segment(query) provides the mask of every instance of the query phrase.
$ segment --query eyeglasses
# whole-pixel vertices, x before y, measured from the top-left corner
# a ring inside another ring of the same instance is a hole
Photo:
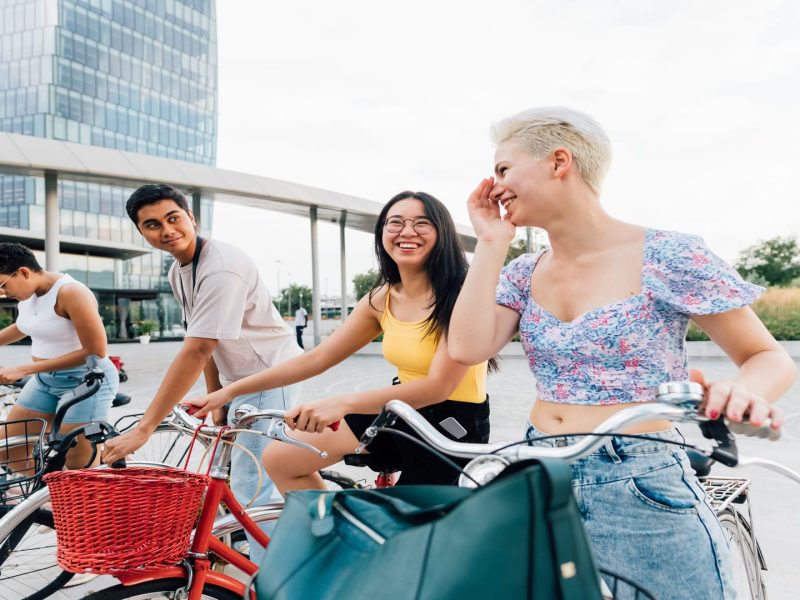
[[[7,295],[5,290],[4,287],[9,280],[17,273],[17,270],[16,270],[7,277],[5,279],[1,284],[0,282],[0,297],[6,297]]]
[[[433,232],[434,224],[427,218],[404,219],[397,217],[392,217],[385,220],[384,225],[386,230],[391,233],[400,233],[404,228],[406,222],[411,222],[412,229],[418,234],[423,235]]]

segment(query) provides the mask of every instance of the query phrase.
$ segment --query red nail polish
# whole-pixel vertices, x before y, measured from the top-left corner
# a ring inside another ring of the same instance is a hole
[[[718,411],[714,410],[712,410],[711,412],[710,410],[709,417],[710,419],[715,420],[719,417],[719,415]]]

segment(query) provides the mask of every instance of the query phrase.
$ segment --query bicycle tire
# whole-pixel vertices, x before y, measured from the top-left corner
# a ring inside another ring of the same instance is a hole
[[[181,578],[169,578],[150,581],[130,586],[118,585],[98,591],[88,596],[84,600],[126,600],[131,599],[142,600],[173,599],[176,591],[186,586],[186,580]],[[202,600],[242,600],[241,595],[227,589],[212,585],[205,585],[201,596]]]
[[[719,514],[718,518],[725,534],[731,552],[732,564],[737,596],[744,599],[761,600],[766,600],[766,590],[761,568],[757,543],[753,536],[752,529],[744,516],[733,508],[729,507]]]
[[[167,422],[162,422],[151,435],[143,446],[132,454],[130,460],[162,463],[171,466],[183,468],[192,440],[192,433],[176,427]],[[196,470],[209,442],[205,437],[197,437],[198,446],[193,451],[189,470]],[[142,415],[127,415],[117,420],[114,425],[120,432],[124,433],[137,425]]]
[[[75,574],[62,570],[56,561],[56,539],[52,511],[40,507],[15,528],[0,545],[0,596],[5,600],[44,600],[71,580]]]

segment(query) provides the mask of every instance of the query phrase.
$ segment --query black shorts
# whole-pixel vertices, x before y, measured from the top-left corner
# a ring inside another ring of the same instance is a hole
[[[424,484],[438,484],[451,485],[456,483],[459,475],[455,469],[424,448],[398,436],[383,432],[378,434],[368,447],[369,457],[368,466],[376,471],[402,471],[397,485]],[[448,400],[422,408],[418,412],[441,433],[451,439],[456,440],[454,436],[440,426],[440,422],[449,417],[453,417],[468,433],[457,440],[461,442],[488,443],[490,430],[489,417],[490,415],[488,396],[485,402],[475,403]],[[373,422],[377,415],[352,414],[345,416],[345,421],[358,439],[365,431]],[[393,428],[409,434],[419,439],[419,436],[399,417]],[[462,466],[469,460],[450,457],[453,461]]]

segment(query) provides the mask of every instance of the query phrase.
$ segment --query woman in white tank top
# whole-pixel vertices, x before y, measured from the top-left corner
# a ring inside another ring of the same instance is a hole
[[[32,360],[26,364],[0,368],[0,383],[10,383],[30,376],[9,416],[8,421],[43,417],[51,424],[56,411],[64,396],[78,385],[88,369],[87,362],[97,363],[106,375],[99,390],[95,395],[71,407],[65,416],[61,429],[66,432],[90,421],[106,420],[119,383],[117,371],[107,355],[107,341],[104,327],[98,312],[96,299],[89,289],[69,276],[43,270],[30,250],[18,243],[0,243],[0,295],[19,301],[17,322],[0,331],[0,345],[6,345],[30,336]],[[91,456],[91,447],[83,437],[67,458],[67,468],[83,467]],[[21,425],[18,432],[11,426],[5,434],[11,436],[23,434]]]

